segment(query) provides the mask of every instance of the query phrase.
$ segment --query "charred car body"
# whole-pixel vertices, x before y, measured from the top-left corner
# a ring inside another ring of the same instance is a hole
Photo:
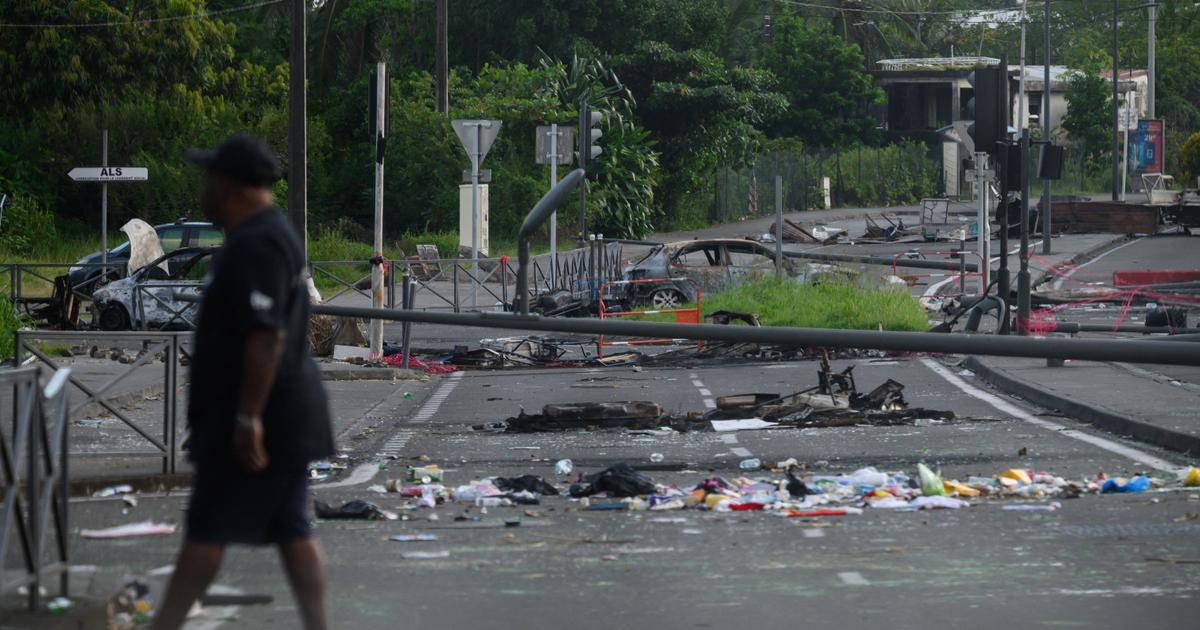
[[[198,310],[196,303],[179,301],[174,298],[175,293],[200,294],[205,282],[212,255],[218,248],[179,248],[156,259],[124,278],[113,281],[95,290],[93,294],[94,308],[94,325],[103,330],[153,329],[193,328]]]
[[[630,307],[649,306],[660,309],[671,309],[695,300],[698,293],[714,293],[744,282],[773,274],[775,267],[775,252],[759,243],[744,239],[703,239],[654,245],[647,254],[624,270],[622,283],[609,283],[604,292],[606,307],[610,302]],[[785,257],[783,262],[786,275],[794,275],[796,262]]]

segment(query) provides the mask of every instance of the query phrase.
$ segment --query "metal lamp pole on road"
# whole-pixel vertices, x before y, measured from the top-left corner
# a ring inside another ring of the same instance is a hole
[[[1048,144],[1051,140],[1050,116],[1051,100],[1050,24],[1050,0],[1044,0],[1044,57],[1043,106],[1039,121],[1042,131],[1042,140]],[[1047,255],[1051,253],[1051,229],[1052,183],[1050,179],[1043,177],[1042,210],[1042,255]]]
[[[1111,172],[1112,184],[1112,201],[1119,201],[1118,162],[1119,141],[1118,96],[1118,83],[1119,79],[1118,72],[1118,0],[1112,0],[1112,57],[1113,65],[1111,107],[1111,116],[1113,129],[1111,146],[1112,156]]]

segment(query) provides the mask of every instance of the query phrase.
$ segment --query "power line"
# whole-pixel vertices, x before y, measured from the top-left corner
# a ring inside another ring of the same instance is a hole
[[[258,3],[237,7],[184,15],[113,22],[93,23],[35,23],[31,24],[15,23],[0,23],[0,28],[23,28],[34,29],[57,28],[67,29],[100,28],[152,24],[203,18],[250,10],[283,2],[285,0],[265,0]]]

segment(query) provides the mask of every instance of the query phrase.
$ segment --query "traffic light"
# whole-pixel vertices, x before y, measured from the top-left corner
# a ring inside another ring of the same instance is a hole
[[[595,144],[603,135],[598,127],[604,116],[599,112],[593,112],[584,104],[580,109],[580,114],[579,157],[581,167],[586,168],[587,164],[602,153],[602,148]]]
[[[974,90],[974,94],[968,101],[967,107],[972,120],[967,129],[974,142],[975,150],[993,155],[997,154],[996,142],[1008,141],[1008,129],[1011,107],[1008,96],[1007,60],[1002,60],[997,67],[983,67],[973,70],[968,76],[968,81]]]

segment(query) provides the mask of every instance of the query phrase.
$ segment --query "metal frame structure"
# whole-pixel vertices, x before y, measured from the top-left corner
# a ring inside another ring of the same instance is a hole
[[[136,332],[22,331],[17,331],[15,349],[16,365],[22,365],[28,355],[55,370],[61,369],[56,362],[42,351],[35,342],[75,343],[81,341],[95,342],[108,340],[128,344],[145,343],[142,354],[106,383],[97,387],[88,385],[72,374],[64,378],[82,392],[85,398],[68,410],[72,418],[90,404],[98,404],[134,431],[153,446],[153,450],[135,451],[105,451],[71,452],[74,457],[162,457],[162,473],[174,473],[177,469],[178,439],[178,413],[179,357],[188,355],[181,342],[185,338],[190,342],[192,332]],[[105,396],[110,390],[140,367],[148,363],[161,352],[163,360],[163,386],[162,435],[158,439],[145,427],[141,426]],[[183,301],[196,302],[200,296],[176,293],[176,298],[183,296]]]
[[[29,610],[39,609],[43,577],[58,575],[61,595],[69,593],[68,488],[68,396],[66,385],[70,377],[69,370],[58,370],[40,392],[40,369],[33,367],[0,370],[0,387],[11,387],[13,394],[13,417],[10,434],[0,430],[0,487],[3,497],[0,507],[0,591],[6,592],[22,586],[27,589]],[[20,547],[20,575],[9,577],[13,570],[4,564],[8,557],[8,545],[14,530]],[[54,529],[54,560],[44,564],[47,528]]]

